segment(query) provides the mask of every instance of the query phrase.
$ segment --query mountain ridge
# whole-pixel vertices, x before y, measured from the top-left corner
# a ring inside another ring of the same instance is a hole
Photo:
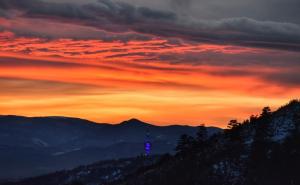
[[[56,185],[60,183],[64,185],[93,185],[97,184],[114,185],[167,185],[171,184],[176,185],[241,185],[293,185],[300,184],[300,101],[295,99],[288,104],[281,107],[275,111],[271,111],[269,107],[263,108],[261,114],[256,116],[253,115],[248,119],[241,123],[236,120],[231,120],[224,132],[219,132],[208,138],[207,127],[200,127],[195,137],[193,136],[182,135],[176,146],[176,151],[173,155],[167,154],[160,157],[158,161],[149,166],[141,166],[137,168],[129,173],[125,170],[117,171],[109,171],[109,176],[104,182],[99,172],[91,182],[91,175],[103,168],[96,163],[91,165],[80,167],[70,171],[64,171],[51,174],[14,183],[9,183],[6,185],[27,185],[40,184],[44,182],[50,182],[46,185]],[[50,177],[57,180],[53,183],[48,181]],[[145,158],[141,161],[146,161],[149,159]]]
[[[203,124],[196,125],[182,124],[173,124],[161,125],[157,124],[149,123],[137,118],[131,118],[127,120],[112,124],[113,123],[102,122],[98,122],[87,119],[75,117],[63,116],[31,116],[13,115],[1,115],[0,113],[0,119],[6,118],[15,119],[53,119],[53,120],[57,119],[64,120],[64,119],[69,120],[85,121],[91,123],[89,124],[106,125],[110,125],[114,126],[118,125],[135,124],[147,125],[151,126],[162,127],[181,126],[185,127],[197,127]],[[222,129],[222,128],[215,126],[208,126],[206,127],[217,128]]]
[[[38,175],[62,169],[67,169],[101,160],[106,160],[114,158],[134,157],[143,153],[143,142],[145,141],[146,133],[150,132],[153,148],[152,153],[157,154],[168,152],[172,152],[176,144],[177,140],[181,134],[189,134],[194,135],[198,127],[175,126],[170,126],[162,127],[149,124],[136,119],[132,119],[116,124],[98,123],[78,118],[62,117],[30,117],[11,115],[2,115],[0,118],[0,163],[9,165],[10,169],[6,169],[0,166],[0,171],[4,170],[4,173],[0,174],[0,178],[21,177],[25,177]],[[210,128],[212,133],[220,131],[218,128]],[[24,174],[21,173],[26,171],[30,166],[34,166]]]

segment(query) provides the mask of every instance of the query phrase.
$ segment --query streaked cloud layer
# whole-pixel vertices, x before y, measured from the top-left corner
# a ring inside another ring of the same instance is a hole
[[[227,13],[217,12],[211,15],[202,13],[198,14],[192,10],[198,4],[192,0],[187,5],[179,1],[146,2],[98,0],[82,1],[0,0],[0,81],[1,85],[0,100],[0,109],[3,114],[48,115],[58,115],[77,116],[104,122],[117,122],[132,117],[136,117],[161,124],[177,123],[194,124],[204,123],[224,126],[228,119],[236,118],[241,119],[258,111],[264,104],[276,107],[292,98],[299,96],[300,86],[300,30],[299,21],[282,12],[282,20],[275,16],[263,16],[261,6],[253,17],[247,14],[248,10],[236,12],[237,17],[229,17]],[[297,2],[290,0],[285,4],[293,11],[292,4]],[[205,1],[205,6],[212,9],[212,4]],[[225,9],[222,4],[215,4],[220,9]],[[233,0],[228,0],[229,5],[234,5]],[[242,4],[236,3],[236,5],[243,9]]]

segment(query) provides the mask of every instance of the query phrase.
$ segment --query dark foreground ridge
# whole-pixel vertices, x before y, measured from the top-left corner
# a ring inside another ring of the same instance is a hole
[[[72,170],[66,170],[60,171],[46,175],[39,176],[34,178],[28,178],[21,181],[6,183],[1,184],[3,185],[77,185],[86,184],[97,185],[104,184],[108,184],[117,180],[123,179],[130,174],[136,173],[140,169],[148,168],[153,165],[159,160],[160,156],[153,156],[145,158],[143,155],[138,157],[114,160],[109,160],[95,163],[90,165],[82,166],[76,168]]]

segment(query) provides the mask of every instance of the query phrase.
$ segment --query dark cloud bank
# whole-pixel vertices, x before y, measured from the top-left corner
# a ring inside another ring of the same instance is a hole
[[[92,27],[117,33],[132,31],[140,33],[171,38],[175,38],[204,43],[227,44],[246,46],[300,51],[300,26],[297,24],[284,22],[260,21],[244,17],[231,18],[212,21],[213,20],[194,20],[190,18],[180,16],[173,12],[161,11],[155,10],[145,7],[138,7],[127,3],[115,2],[108,0],[100,0],[94,4],[83,4],[83,5],[67,3],[54,3],[37,0],[0,0],[0,16],[9,17],[9,12],[15,8],[23,12],[23,16],[30,18],[45,18],[59,21],[63,21]]]

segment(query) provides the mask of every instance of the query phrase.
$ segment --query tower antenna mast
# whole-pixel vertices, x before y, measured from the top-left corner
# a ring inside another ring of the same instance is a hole
[[[144,144],[145,156],[149,156],[151,151],[152,145],[151,141],[150,140],[150,133],[149,129],[147,129],[146,136]]]

